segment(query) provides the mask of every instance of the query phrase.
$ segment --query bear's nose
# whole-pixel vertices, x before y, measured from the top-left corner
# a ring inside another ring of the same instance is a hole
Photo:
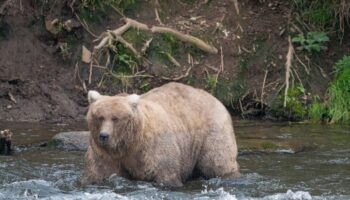
[[[99,137],[101,141],[107,141],[109,136],[108,133],[104,132],[101,132]]]

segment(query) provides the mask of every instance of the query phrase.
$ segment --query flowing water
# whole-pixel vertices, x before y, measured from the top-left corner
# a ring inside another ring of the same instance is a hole
[[[317,148],[295,154],[282,151],[275,153],[241,153],[238,159],[241,169],[241,178],[234,180],[226,180],[218,179],[189,181],[184,187],[175,189],[167,188],[144,182],[131,181],[115,176],[110,177],[109,182],[102,186],[95,186],[81,187],[77,186],[77,181],[81,175],[84,164],[84,152],[63,151],[46,147],[40,147],[40,143],[46,141],[59,131],[80,130],[86,129],[84,124],[69,125],[61,124],[50,125],[44,124],[0,122],[0,130],[10,128],[15,134],[12,142],[17,143],[14,156],[0,156],[0,199],[221,199],[282,200],[293,199],[297,200],[306,199],[350,199],[350,126],[332,126],[291,124],[252,122],[245,122],[239,121],[234,123],[238,143],[250,134],[265,135],[275,138],[286,139],[293,139],[298,142],[311,141]]]

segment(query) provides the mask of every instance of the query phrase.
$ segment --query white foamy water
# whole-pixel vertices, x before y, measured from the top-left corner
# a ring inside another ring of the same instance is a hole
[[[209,189],[204,185],[204,189],[196,193],[176,192],[174,191],[160,190],[154,187],[150,187],[149,185],[137,185],[134,191],[130,192],[117,193],[111,188],[100,189],[96,188],[90,188],[90,191],[83,191],[85,190],[89,190],[89,188],[82,188],[71,191],[63,191],[55,187],[53,183],[44,180],[32,179],[34,180],[20,181],[11,183],[1,186],[0,191],[0,200],[13,200],[17,199],[24,200],[34,200],[38,199],[47,200],[105,200],[115,199],[120,200],[153,199],[155,200],[160,199],[179,199],[212,200],[346,200],[350,199],[350,196],[312,196],[309,192],[303,191],[295,191],[289,190],[284,193],[277,193],[260,197],[253,197],[239,192],[236,194],[228,189],[222,187],[215,189]]]

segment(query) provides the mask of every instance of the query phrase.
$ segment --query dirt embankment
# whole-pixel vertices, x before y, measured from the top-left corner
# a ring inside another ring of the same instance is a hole
[[[47,8],[35,1],[8,0],[0,3],[0,120],[37,121],[47,120],[52,121],[79,120],[84,119],[87,103],[85,99],[86,89],[94,88],[103,92],[114,93],[122,91],[141,93],[145,91],[143,87],[145,79],[133,79],[132,83],[125,87],[118,82],[109,81],[100,86],[101,77],[93,76],[92,84],[88,84],[89,72],[89,66],[80,62],[81,44],[92,50],[94,37],[79,22],[78,16],[84,15],[73,8],[70,1],[55,2]],[[165,26],[173,28],[185,33],[191,34],[208,41],[219,49],[222,45],[223,54],[208,54],[201,52],[194,59],[191,73],[179,81],[209,90],[243,116],[256,115],[264,115],[269,112],[261,107],[269,108],[276,99],[284,84],[284,69],[285,57],[288,49],[287,30],[290,5],[285,1],[267,1],[263,3],[253,0],[241,2],[239,6],[239,15],[232,1],[228,0],[211,1],[207,4],[201,1],[192,4],[180,1],[161,1],[159,9],[160,18]],[[316,60],[318,65],[322,65],[322,70],[317,67],[311,68],[311,75],[302,71],[303,67],[296,68],[307,90],[310,94],[308,98],[316,94],[323,96],[327,87],[334,61],[349,51],[345,37],[344,45],[331,44],[329,50],[312,59]],[[149,25],[159,25],[153,8],[154,4],[147,1],[139,4],[133,11],[125,12],[127,16]],[[106,29],[113,29],[123,24],[122,17],[115,13],[100,16],[94,12],[98,21],[88,25],[91,31],[98,35]],[[156,77],[147,79],[147,89],[160,85],[168,81],[157,77],[162,77],[164,66],[154,62],[144,70]],[[71,31],[64,30],[56,35],[48,29],[48,22],[52,24],[55,19],[63,23],[68,20],[73,20],[80,24]],[[182,64],[187,62],[187,55],[174,57]],[[177,76],[183,73],[184,69],[180,68],[164,75],[174,74]],[[216,75],[223,60],[224,69],[214,81],[212,75]],[[69,41],[73,41],[72,48],[63,49]],[[80,77],[77,78],[76,63],[78,63]]]

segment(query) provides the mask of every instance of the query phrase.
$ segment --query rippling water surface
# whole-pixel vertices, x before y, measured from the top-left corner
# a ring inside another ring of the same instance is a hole
[[[225,180],[217,179],[193,181],[186,183],[184,187],[176,189],[170,189],[144,182],[130,181],[113,175],[106,185],[100,186],[78,187],[76,183],[80,176],[84,165],[84,152],[70,152],[41,147],[40,143],[46,141],[59,131],[76,130],[85,130],[85,124],[66,125],[61,123],[53,125],[26,123],[10,123],[0,122],[0,129],[10,128],[15,132],[14,141],[17,145],[16,152],[13,156],[0,156],[0,199],[230,199],[277,200],[342,199],[346,200],[350,199],[350,126],[295,125],[239,121],[234,123],[238,143],[250,133],[265,135],[276,138],[292,138],[297,142],[309,141],[316,145],[315,149],[295,154],[282,153],[241,153],[238,159],[241,167],[242,177],[236,180]]]

